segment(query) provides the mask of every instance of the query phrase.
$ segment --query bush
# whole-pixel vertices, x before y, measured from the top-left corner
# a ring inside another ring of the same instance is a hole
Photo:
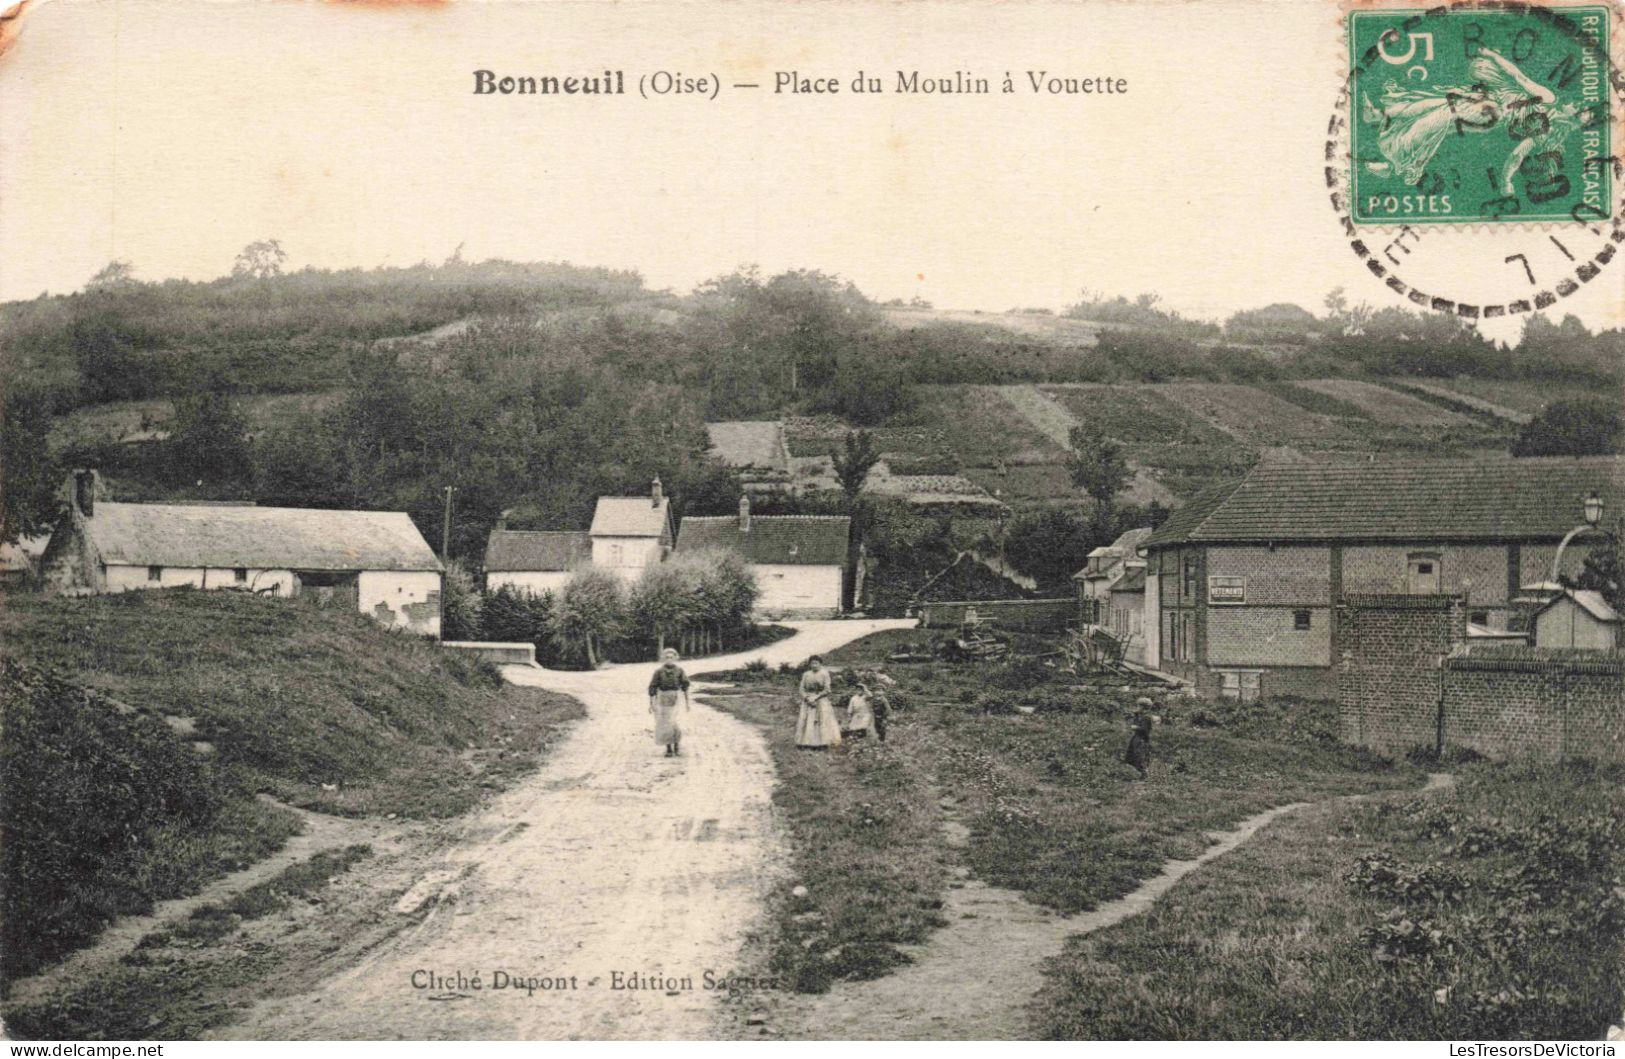
[[[444,640],[458,641],[479,639],[481,632],[481,610],[482,597],[466,567],[459,560],[448,563],[444,572],[441,611],[441,635]]]
[[[1625,422],[1621,416],[1617,400],[1599,397],[1584,397],[1550,402],[1522,428],[1511,449],[1513,455],[1519,457],[1608,455],[1620,452],[1625,444]]]

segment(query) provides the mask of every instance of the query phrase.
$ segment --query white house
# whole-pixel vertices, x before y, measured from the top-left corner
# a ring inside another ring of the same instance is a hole
[[[1539,647],[1609,650],[1620,646],[1622,618],[1598,591],[1564,589],[1561,594],[1551,599],[1534,616],[1534,643]]]
[[[742,556],[762,591],[755,610],[760,617],[826,617],[839,614],[842,608],[842,579],[848,556],[850,519],[844,516],[751,516],[749,496],[741,498],[739,516],[684,517],[676,543],[679,554],[721,550]]]
[[[354,607],[386,625],[439,636],[442,566],[406,513],[204,505],[135,504],[98,501],[94,472],[77,472],[67,518],[55,530],[41,562],[46,590],[82,594],[187,586],[209,589],[233,589],[280,596],[315,595]]]
[[[575,571],[591,565],[594,556],[591,536],[585,531],[521,531],[498,528],[490,533],[485,557],[486,587],[493,591],[506,586],[539,595],[546,592],[557,592],[567,583]]]
[[[1109,625],[1109,601],[1116,585],[1130,570],[1146,568],[1146,561],[1140,554],[1141,545],[1152,534],[1152,528],[1147,527],[1127,530],[1110,544],[1092,549],[1087,558],[1087,565],[1073,574],[1072,578],[1078,589],[1081,614],[1083,624]]]
[[[628,582],[635,581],[647,567],[658,565],[672,552],[674,536],[668,498],[664,497],[660,480],[655,478],[648,497],[599,497],[589,533],[592,565],[616,574]]]

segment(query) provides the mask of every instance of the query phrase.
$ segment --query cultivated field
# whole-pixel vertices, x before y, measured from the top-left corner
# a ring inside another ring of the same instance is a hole
[[[1471,422],[1467,417],[1380,384],[1350,379],[1315,379],[1296,384],[1354,405],[1367,417],[1379,423],[1403,426],[1452,426]]]

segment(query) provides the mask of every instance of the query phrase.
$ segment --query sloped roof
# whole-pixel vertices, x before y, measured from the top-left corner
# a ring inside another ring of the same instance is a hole
[[[741,531],[738,518],[731,516],[687,517],[682,520],[677,545],[678,553],[690,553],[708,550],[723,550],[738,554],[751,564],[812,565],[844,565],[847,560],[850,518],[844,516],[791,515],[787,516],[751,516],[749,532]]]
[[[602,497],[598,499],[590,531],[591,536],[660,537],[668,531],[669,499],[663,496],[657,501],[645,497]]]
[[[1608,603],[1600,593],[1594,590],[1565,590],[1564,594],[1554,598],[1541,607],[1537,613],[1543,613],[1564,599],[1571,600],[1578,606],[1596,620],[1602,622],[1616,622],[1621,620],[1619,613]]]
[[[442,566],[407,514],[398,512],[375,512],[236,506],[173,505],[97,502],[93,516],[84,522],[85,532],[104,563],[114,565],[332,570],[396,570],[439,571]]]
[[[1146,541],[1148,547],[1203,541],[1289,541],[1375,539],[1526,540],[1559,539],[1582,519],[1582,498],[1594,490],[1603,498],[1608,511],[1618,512],[1625,501],[1625,459],[1618,457],[1357,462],[1261,463],[1239,481],[1201,493],[1176,511]]]
[[[1133,556],[1154,531],[1151,527],[1136,527],[1122,533],[1111,545],[1112,553],[1126,557]]]
[[[485,561],[485,570],[495,572],[524,572],[569,571],[591,561],[592,549],[590,535],[584,531],[523,531],[496,529],[489,535]]]
[[[1126,572],[1123,577],[1111,586],[1112,594],[1145,592],[1147,575],[1145,567],[1133,567]]]

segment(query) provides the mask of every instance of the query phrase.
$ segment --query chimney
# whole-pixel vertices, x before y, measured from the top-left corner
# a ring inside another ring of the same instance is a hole
[[[663,492],[663,488],[659,478],[655,477],[652,482],[651,487],[651,494],[652,506],[658,507],[662,499]]]
[[[739,507],[739,528],[741,532],[749,532],[751,528],[751,523],[750,500],[748,494],[741,496]]]
[[[74,472],[75,491],[74,496],[76,505],[83,516],[88,519],[94,516],[96,484],[96,472],[92,470],[81,469]]]

